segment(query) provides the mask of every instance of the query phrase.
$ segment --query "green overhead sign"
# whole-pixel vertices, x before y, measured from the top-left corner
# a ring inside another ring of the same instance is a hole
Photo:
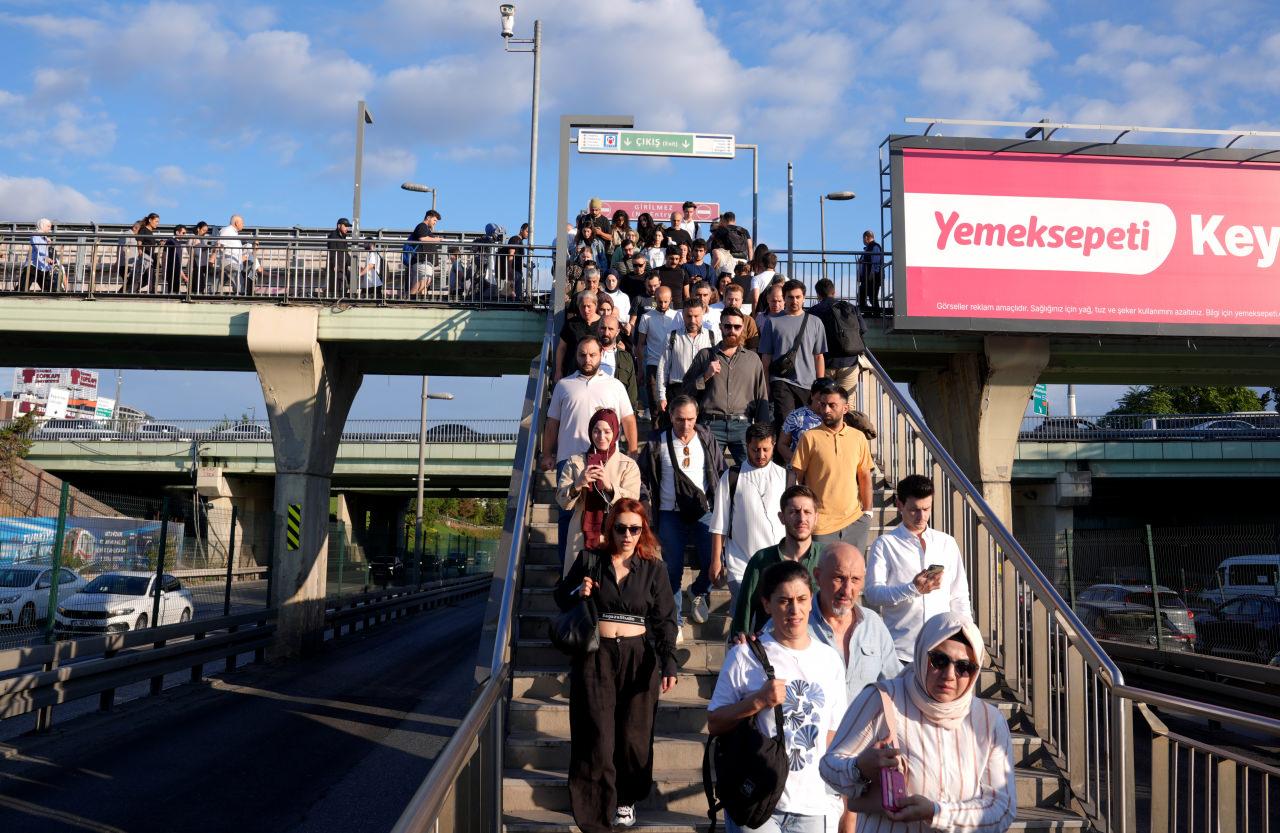
[[[1047,398],[1048,393],[1047,384],[1036,384],[1033,389],[1033,394],[1032,398],[1033,404],[1033,413],[1036,415],[1048,416],[1049,412]]]
[[[622,155],[653,155],[732,159],[735,155],[735,140],[733,134],[680,133],[609,129],[584,129],[578,132],[577,146],[579,153],[588,153]]]

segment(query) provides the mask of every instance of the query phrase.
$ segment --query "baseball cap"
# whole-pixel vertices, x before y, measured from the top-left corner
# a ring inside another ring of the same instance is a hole
[[[597,197],[592,197],[589,202],[589,208],[598,208],[602,207],[602,201]]]
[[[338,219],[336,225],[344,225],[349,227],[353,225],[348,218],[343,217]]]

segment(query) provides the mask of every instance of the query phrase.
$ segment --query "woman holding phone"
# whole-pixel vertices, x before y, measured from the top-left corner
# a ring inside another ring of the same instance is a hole
[[[659,692],[668,693],[676,683],[674,600],[657,539],[651,531],[643,504],[630,497],[614,501],[605,522],[606,535],[598,549],[582,550],[555,590],[555,601],[565,611],[585,598],[593,598],[599,621],[600,647],[594,652],[577,654],[572,660],[570,679],[571,750],[568,776],[571,806],[576,822],[584,833],[606,833],[614,826],[631,827],[635,822],[635,804],[647,797],[652,787],[653,726]]]
[[[831,787],[847,797],[850,809],[857,811],[857,832],[866,833],[962,829],[979,833],[1003,833],[1015,819],[1016,789],[1008,724],[997,708],[975,697],[980,671],[987,657],[979,628],[964,614],[946,612],[926,620],[917,638],[913,665],[899,677],[866,687],[850,706],[820,766],[822,777]]]
[[[566,572],[575,555],[584,549],[595,549],[601,547],[606,532],[605,519],[611,505],[622,498],[639,499],[641,480],[637,464],[627,455],[618,452],[617,445],[620,432],[618,415],[611,409],[600,409],[593,414],[588,424],[588,436],[592,445],[587,452],[570,457],[561,470],[557,482],[556,499],[562,509],[573,514],[570,520],[563,567]]]

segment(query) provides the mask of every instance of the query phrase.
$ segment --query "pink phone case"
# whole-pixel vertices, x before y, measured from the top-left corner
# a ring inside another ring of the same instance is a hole
[[[896,811],[900,809],[906,796],[905,778],[902,772],[895,768],[882,768],[880,780],[882,789],[882,806],[887,810]]]

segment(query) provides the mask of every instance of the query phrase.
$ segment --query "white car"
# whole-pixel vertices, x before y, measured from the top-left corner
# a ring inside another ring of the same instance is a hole
[[[93,579],[77,593],[60,602],[55,616],[54,629],[59,633],[103,633],[144,629],[150,625],[155,602],[155,573],[132,571],[106,573]],[[164,574],[161,580],[159,599],[159,616],[156,625],[166,625],[191,621],[194,611],[191,594],[175,576]]]
[[[47,616],[52,570],[38,565],[19,565],[0,566],[0,626],[13,625],[24,628],[32,628]],[[59,599],[66,598],[82,589],[87,581],[70,569],[60,568]]]

